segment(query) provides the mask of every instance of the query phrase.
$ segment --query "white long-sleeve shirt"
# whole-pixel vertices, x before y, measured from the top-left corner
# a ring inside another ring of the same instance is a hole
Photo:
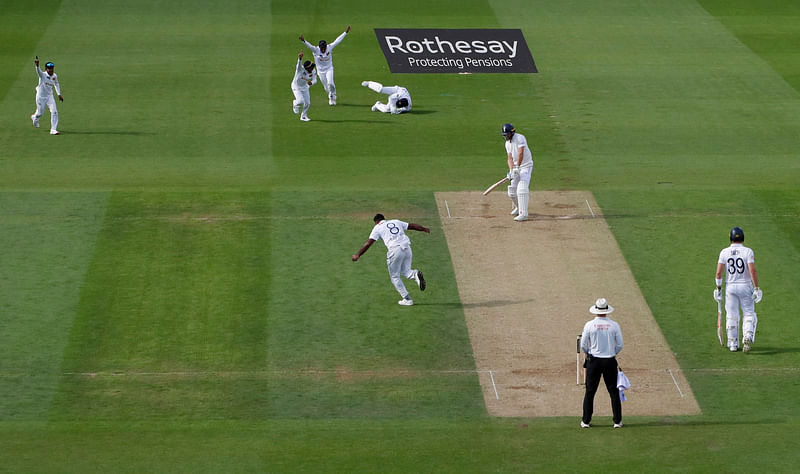
[[[308,82],[311,81],[312,84],[316,83],[317,79],[316,70],[312,70],[310,74],[303,66],[302,60],[298,58],[295,74],[292,83],[292,88],[299,90],[307,90],[309,86]]]
[[[395,86],[395,92],[388,96],[388,104],[390,109],[390,113],[397,114],[410,111],[411,110],[412,102],[410,94],[406,88],[398,86]],[[408,102],[407,106],[400,108],[397,107],[396,103],[400,98],[405,98]]]
[[[37,96],[45,98],[52,96],[52,91],[55,87],[56,94],[60,96],[61,92],[57,76],[55,73],[51,76],[44,71],[42,71],[38,65],[35,65],[35,69],[39,79],[37,87],[36,86]]]
[[[306,40],[303,41],[312,52],[317,65],[317,69],[321,72],[325,72],[329,70],[333,67],[332,62],[332,50],[344,39],[348,32],[344,32],[336,38],[333,42],[328,44],[324,53],[320,49],[318,46],[314,46]]]
[[[614,357],[623,349],[623,340],[620,325],[606,316],[604,317],[597,316],[585,324],[582,334],[581,341],[581,347],[584,352],[598,358],[609,358]]]

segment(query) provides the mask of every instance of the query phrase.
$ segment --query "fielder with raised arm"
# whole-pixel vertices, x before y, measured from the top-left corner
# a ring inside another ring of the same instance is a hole
[[[744,237],[743,229],[734,226],[730,232],[730,246],[722,250],[719,256],[715,278],[716,288],[714,292],[714,299],[721,302],[722,294],[721,290],[723,279],[723,272],[726,272],[725,295],[727,342],[730,352],[737,352],[739,345],[740,306],[744,316],[742,329],[743,334],[742,343],[744,352],[749,352],[755,336],[758,321],[754,303],[760,303],[763,295],[759,286],[753,251],[743,245]]]
[[[34,127],[39,128],[39,119],[43,114],[45,107],[49,108],[51,115],[51,124],[50,135],[58,135],[61,133],[57,129],[59,118],[55,99],[53,95],[53,89],[55,89],[58,99],[63,102],[60,86],[57,75],[54,72],[54,63],[48,61],[45,66],[46,72],[44,72],[40,69],[38,56],[35,57],[35,70],[38,76],[39,80],[36,90],[36,111],[30,116]]]
[[[410,240],[406,234],[407,229],[429,233],[431,229],[417,224],[404,222],[396,219],[386,220],[383,214],[377,213],[373,220],[375,224],[368,239],[356,254],[352,255],[352,261],[356,261],[378,240],[382,240],[387,248],[387,265],[392,283],[402,298],[397,304],[411,307],[414,303],[410,297],[401,277],[415,280],[420,290],[424,291],[426,287],[426,282],[421,271],[411,268],[412,262],[412,254]]]
[[[296,114],[301,113],[300,121],[310,121],[307,112],[310,106],[310,100],[309,87],[315,83],[317,79],[315,68],[315,64],[310,61],[302,62],[303,54],[301,51],[298,55],[295,74],[292,83],[291,88],[295,98],[293,102],[293,112]]]
[[[528,219],[529,197],[529,191],[534,165],[531,150],[524,135],[516,132],[513,124],[507,123],[502,126],[502,135],[506,138],[505,147],[507,153],[508,177],[510,183],[508,187],[508,195],[512,202],[512,207],[511,215],[516,216],[514,220],[520,222]]]
[[[363,81],[362,86],[367,87],[376,92],[388,95],[388,99],[386,105],[378,101],[372,106],[371,110],[394,114],[409,112],[412,106],[410,94],[406,88],[399,86],[384,86],[380,83],[373,81]]]
[[[337,97],[336,87],[334,81],[334,70],[332,62],[332,51],[345,37],[349,32],[351,27],[347,26],[346,30],[331,43],[329,44],[324,40],[320,40],[317,47],[305,40],[304,36],[300,35],[299,39],[311,50],[316,61],[317,68],[319,72],[319,77],[324,89],[328,95],[329,99],[329,105],[336,105]]]

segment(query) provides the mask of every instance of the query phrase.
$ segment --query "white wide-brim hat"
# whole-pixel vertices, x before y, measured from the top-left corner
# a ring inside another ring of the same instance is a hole
[[[599,298],[594,305],[589,308],[590,313],[595,314],[609,314],[613,312],[614,308],[608,304],[606,298]]]

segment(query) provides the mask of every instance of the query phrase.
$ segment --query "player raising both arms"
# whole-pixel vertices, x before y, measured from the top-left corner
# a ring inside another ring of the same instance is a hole
[[[304,36],[300,35],[299,39],[311,50],[316,61],[317,68],[319,72],[319,77],[324,89],[328,95],[329,99],[329,105],[334,106],[337,100],[337,93],[334,81],[334,71],[332,59],[332,51],[345,37],[349,32],[351,27],[347,26],[346,30],[331,43],[329,44],[324,40],[320,40],[317,47],[305,40]]]

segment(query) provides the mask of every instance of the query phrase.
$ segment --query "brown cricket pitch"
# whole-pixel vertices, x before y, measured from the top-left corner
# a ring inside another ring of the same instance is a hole
[[[544,191],[531,193],[530,221],[516,223],[510,214],[511,205],[506,193],[497,191],[487,196],[477,192],[436,192],[436,200],[452,260],[486,406],[490,415],[516,417],[559,416],[581,416],[584,386],[576,384],[576,339],[586,322],[593,317],[587,310],[599,297],[605,297],[616,310],[610,317],[621,324],[625,345],[617,360],[633,386],[626,392],[629,401],[623,402],[623,415],[661,416],[699,414],[700,410],[689,385],[667,344],[592,194],[584,191]],[[595,400],[595,417],[611,415],[609,398],[602,383]]]

